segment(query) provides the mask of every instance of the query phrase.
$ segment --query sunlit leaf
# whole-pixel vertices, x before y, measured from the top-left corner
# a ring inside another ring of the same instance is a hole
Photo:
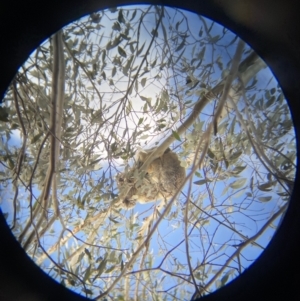
[[[235,166],[232,170],[231,172],[235,174],[239,174],[240,173],[244,170],[246,170],[244,169],[248,166],[246,165],[242,166]]]
[[[269,202],[272,198],[272,196],[267,196],[265,197],[258,197],[259,201],[264,202]]]
[[[85,272],[83,279],[84,283],[85,282],[90,278],[92,271],[92,265],[89,265]]]
[[[246,178],[243,178],[239,179],[235,181],[229,185],[231,188],[236,189],[241,188],[246,183],[247,179]]]
[[[140,98],[144,101],[148,101],[146,102],[151,103],[152,98],[150,97],[145,97],[141,95],[140,94]]]
[[[271,191],[273,187],[274,183],[272,182],[268,182],[260,185],[258,185],[258,189],[262,191]]]
[[[175,131],[172,130],[172,133],[176,140],[177,139],[179,141],[181,141],[179,134]]]

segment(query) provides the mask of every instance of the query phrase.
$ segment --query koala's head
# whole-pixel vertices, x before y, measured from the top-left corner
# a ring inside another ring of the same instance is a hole
[[[129,209],[135,207],[136,203],[136,202],[135,200],[131,200],[127,198],[125,198],[122,203],[123,206],[121,206],[125,209]]]

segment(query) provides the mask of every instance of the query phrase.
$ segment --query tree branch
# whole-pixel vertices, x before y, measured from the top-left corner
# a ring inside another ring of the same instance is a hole
[[[49,165],[41,199],[43,203],[44,210],[46,210],[51,187],[54,175],[57,171],[60,146],[61,131],[63,111],[65,77],[65,63],[64,59],[62,31],[60,31],[53,36],[53,55],[52,90],[52,98],[51,102],[52,106],[50,121],[51,119],[50,130],[51,135],[50,140],[50,156]],[[23,246],[25,250],[28,248],[34,237],[36,231],[32,231]],[[37,223],[34,227],[38,229],[41,225],[45,217],[42,213]],[[54,198],[52,199],[57,202],[56,191],[53,191]],[[59,207],[56,203],[55,208]],[[58,210],[56,212],[58,215]]]

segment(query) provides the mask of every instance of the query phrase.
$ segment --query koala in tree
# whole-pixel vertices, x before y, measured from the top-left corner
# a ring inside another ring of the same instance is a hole
[[[185,168],[181,166],[177,154],[173,152],[168,148],[162,156],[152,161],[144,174],[139,180],[138,175],[138,170],[152,153],[153,149],[147,151],[143,150],[138,153],[137,162],[127,173],[121,173],[117,175],[117,183],[123,208],[131,208],[135,206],[136,202],[143,203],[151,202],[160,199],[167,199],[173,196],[181,184],[184,180],[186,175]]]

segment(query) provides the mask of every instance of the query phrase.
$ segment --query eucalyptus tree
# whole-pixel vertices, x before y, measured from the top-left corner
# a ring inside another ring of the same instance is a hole
[[[42,268],[58,281],[80,293],[97,299],[140,300],[189,300],[208,293],[222,286],[243,272],[266,247],[287,207],[295,175],[295,138],[290,112],[280,88],[263,61],[247,45],[231,32],[212,21],[179,9],[156,6],[128,6],[97,12],[68,25],[38,47],[19,70],[9,88],[0,111],[1,151],[1,185],[2,209],[13,232],[30,257]],[[143,204],[136,203],[131,210],[117,206],[121,196],[116,184],[117,174],[127,175],[134,168],[133,183],[143,180],[152,161],[162,157],[167,148],[176,153],[186,171],[186,178],[173,197]],[[152,148],[152,153],[142,165],[138,163],[136,153]]]

